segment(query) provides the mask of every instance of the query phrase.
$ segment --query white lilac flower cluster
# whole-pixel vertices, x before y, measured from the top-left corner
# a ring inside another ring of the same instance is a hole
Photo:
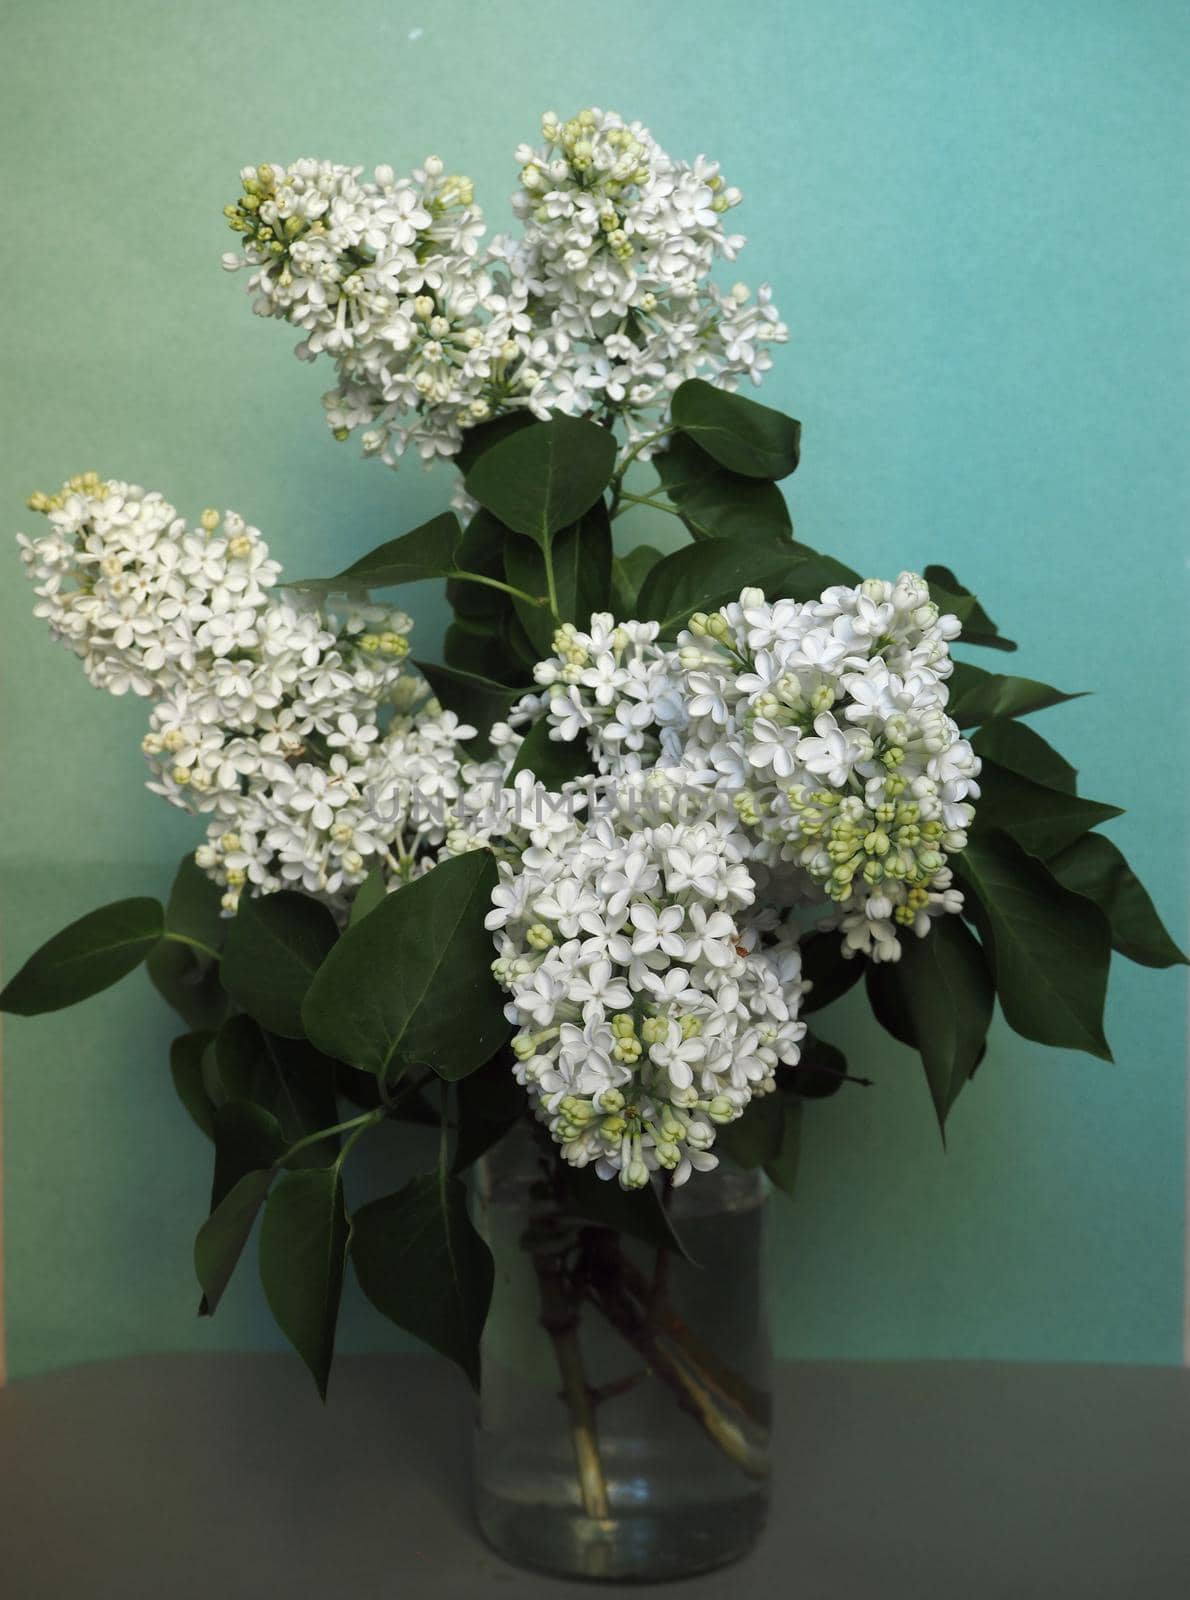
[[[361,427],[364,450],[392,464],[412,445],[425,460],[457,454],[468,428],[507,412],[622,415],[632,439],[655,427],[674,387],[696,374],[729,389],[745,374],[758,384],[771,363],[767,347],[788,337],[764,287],[754,301],[744,285],[722,290],[709,276],[717,260],[733,260],[745,241],[723,231],[723,216],[741,197],[702,156],[692,165],[669,158],[640,123],[625,124],[617,114],[588,108],[564,124],[550,112],[542,119],[543,147],[520,147],[521,187],[513,201],[524,231],[479,248],[484,225],[469,179],[446,173],[437,157],[400,179],[386,166],[364,180],[362,169],[311,160],[243,169],[241,199],[225,208],[231,228],[243,235],[243,255],[224,255],[227,268],[248,267],[256,312],[289,321],[301,334],[300,357],[331,356],[339,383],[325,398],[329,424],[340,438]]]
[[[178,806],[212,818],[195,860],[225,890],[224,909],[233,912],[241,895],[297,886],[339,908],[375,864],[396,884],[426,869],[461,786],[460,741],[475,732],[432,705],[416,712],[425,686],[405,668],[411,622],[401,611],[360,602],[340,616],[277,588],[281,571],[258,532],[234,512],[205,511],[193,530],[160,494],[88,474],[70,480],[59,494],[34,496],[29,505],[47,515],[48,531],[37,538],[17,537],[38,597],[35,613],[81,658],[91,683],[119,695],[131,691],[154,701],[142,747],[156,775],[148,786]]]
[[[903,572],[895,583],[879,580],[829,588],[817,601],[768,600],[754,588],[714,615],[696,614],[679,640],[678,658],[689,719],[682,764],[732,788],[734,808],[760,862],[797,864],[837,907],[845,954],[863,953],[880,962],[899,958],[898,929],[927,935],[932,917],[962,909],[946,857],[964,847],[978,789],[979,760],[946,710],[951,641],[961,631],[957,617],[940,614],[922,577]]]
[[[567,1160],[634,1189],[645,1185],[652,1171],[666,1169],[675,1185],[718,1164],[712,1150],[717,1128],[739,1117],[752,1097],[772,1091],[778,1063],[796,1064],[799,1056],[800,955],[795,941],[765,946],[748,918],[756,890],[736,838],[710,822],[682,819],[682,787],[662,770],[614,786],[584,826],[554,795],[552,811],[527,772],[517,777],[518,817],[530,836],[520,856],[503,862],[487,925],[496,934],[498,954],[493,970],[510,995],[506,1015],[519,1029],[513,1040],[516,1074]]]
[[[932,917],[962,908],[946,857],[964,846],[978,784],[979,760],[946,711],[951,641],[960,631],[956,617],[940,615],[922,578],[904,572],[894,585],[881,580],[831,588],[815,601],[768,600],[754,588],[714,615],[697,614],[672,651],[658,646],[656,624],[621,623],[597,614],[585,633],[567,625],[555,636],[555,655],[535,669],[544,692],[524,697],[493,737],[510,758],[528,725],[544,716],[556,741],[586,740],[597,771],[613,780],[651,766],[680,771],[689,794],[703,795],[701,814],[740,837],[741,854],[764,876],[768,904],[830,903],[825,921],[841,928],[844,954],[896,960],[902,930],[925,936]]]
[[[507,721],[492,729],[492,745],[511,760],[523,739],[523,729],[545,716],[553,738],[563,741],[586,739],[596,773],[617,776],[675,762],[680,756],[687,717],[672,651],[658,644],[659,624],[654,621],[617,623],[611,613],[596,613],[585,632],[570,623],[562,624],[552,639],[554,655],[536,664],[533,675],[542,692],[520,698]]]

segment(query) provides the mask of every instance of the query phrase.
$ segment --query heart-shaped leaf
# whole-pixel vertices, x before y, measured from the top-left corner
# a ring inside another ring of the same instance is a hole
[[[465,1186],[458,1178],[439,1171],[417,1177],[399,1191],[359,1208],[352,1219],[350,1254],[361,1288],[381,1314],[459,1364],[477,1388],[479,1381],[479,1343],[492,1292],[493,1266],[490,1250],[469,1221]]]
[[[612,541],[607,509],[599,500],[574,524],[558,531],[553,537],[551,551],[555,602],[559,619],[587,630],[593,613],[606,610],[611,597]],[[534,596],[544,596],[548,590],[544,552],[536,542],[518,534],[508,534],[504,552],[505,574],[510,584]],[[559,623],[547,608],[517,601],[515,610],[540,659],[553,653],[552,639]]]
[[[792,521],[783,495],[773,482],[728,471],[685,436],[677,434],[668,448],[652,459],[668,498],[679,511],[688,529],[696,539],[732,539],[748,543],[765,542],[788,543],[792,537]]]
[[[484,923],[498,874],[495,859],[486,849],[442,861],[428,873],[389,895],[366,918],[347,930],[324,963],[307,994],[302,1013],[308,1036],[326,1054],[373,1073],[386,1083],[411,1062],[425,1063],[447,1080],[462,1077],[487,1061],[512,1030],[504,1017],[501,991],[491,974],[492,944]]]
[[[301,1006],[314,976],[338,937],[338,929],[329,908],[309,896],[293,891],[280,891],[273,894],[241,898],[237,914],[230,924],[221,964],[222,984],[235,1001],[264,1027],[287,1038],[303,1037]]]
[[[453,460],[465,476],[483,455],[512,434],[533,425],[535,419],[526,411],[511,411],[468,429],[464,432],[461,445]]]
[[[748,477],[775,480],[785,477],[798,467],[801,424],[780,412],[714,386],[700,379],[689,379],[674,392],[671,413],[675,426],[725,469]]]
[[[615,469],[616,443],[611,431],[586,420],[557,416],[546,422],[537,422],[510,434],[481,455],[466,476],[466,491],[508,527],[545,545],[556,531],[579,520],[601,496]]]

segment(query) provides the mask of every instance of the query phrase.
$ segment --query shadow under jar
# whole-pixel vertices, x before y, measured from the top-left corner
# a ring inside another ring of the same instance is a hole
[[[495,1286],[483,1340],[475,1471],[477,1515],[483,1533],[496,1550],[512,1562],[569,1576],[614,1580],[660,1581],[700,1572],[739,1558],[753,1545],[764,1525],[769,1498],[770,1363],[763,1248],[766,1183],[761,1175],[720,1168],[666,1194],[667,1214],[690,1259],[582,1219],[571,1184],[599,1183],[591,1171],[570,1177],[542,1129],[516,1127],[477,1166],[477,1222],[495,1257]],[[649,1207],[648,1196],[627,1194],[622,1205]]]

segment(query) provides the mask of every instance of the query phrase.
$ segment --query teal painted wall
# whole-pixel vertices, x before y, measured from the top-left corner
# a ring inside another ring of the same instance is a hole
[[[230,504],[260,525],[290,570],[342,563],[438,509],[447,486],[412,467],[395,476],[329,439],[318,403],[328,372],[295,362],[286,329],[252,319],[242,283],[221,273],[222,217],[242,162],[310,155],[408,167],[432,150],[473,175],[497,223],[515,175],[511,152],[548,106],[565,113],[592,101],[643,117],[675,154],[712,153],[745,191],[746,278],[771,278],[792,332],[767,396],[805,421],[805,462],[789,489],[801,534],[873,573],[944,559],[981,593],[1005,630],[1026,642],[1019,670],[1096,696],[1045,716],[1044,727],[1079,763],[1086,791],[1130,808],[1111,831],[1153,886],[1176,935],[1185,935],[1187,388],[1190,342],[1185,307],[1190,231],[1184,187],[1190,21],[1178,0],[987,0],[604,4],[576,12],[537,1],[289,0],[163,6],[156,0],[9,0],[0,13],[0,120],[8,193],[0,336],[6,374],[0,421],[0,524],[28,528],[23,496],[86,467],[160,487],[186,512]],[[1047,1053],[1001,1030],[941,1149],[916,1063],[844,1003],[829,1028],[879,1086],[845,1093],[812,1112],[799,1204],[775,1212],[778,1338],[786,1353],[822,1356],[971,1356],[1171,1362],[1180,1359],[1185,1131],[1184,987],[1178,975],[1121,967],[1108,1017],[1118,1063]],[[207,1196],[206,1147],[175,1104],[164,1062],[171,1021],[141,975],[70,1013],[5,1026],[5,1157],[9,1347],[14,1374],[133,1350],[266,1344],[275,1338],[249,1273],[212,1323],[197,1323],[188,1249]],[[0,846],[5,968],[76,914],[124,893],[160,893],[196,829],[141,788],[142,706],[101,697],[33,622],[15,551],[0,551],[5,697]],[[411,592],[425,650],[439,638],[445,611],[429,585]],[[352,1302],[345,1344],[382,1343],[385,1331]]]

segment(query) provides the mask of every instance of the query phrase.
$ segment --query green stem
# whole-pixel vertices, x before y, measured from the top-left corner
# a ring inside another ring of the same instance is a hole
[[[680,517],[681,513],[667,502],[652,496],[635,494],[628,491],[622,491],[619,498],[625,504],[617,508],[616,516],[630,504],[648,506],[665,512],[676,517]]]
[[[166,929],[164,934],[165,938],[188,946],[216,961],[220,961],[220,955],[218,951],[204,942],[195,938]]]
[[[304,1137],[291,1146],[273,1162],[273,1169],[279,1169],[301,1150],[326,1139],[336,1134],[356,1130],[361,1134],[369,1127],[376,1125],[389,1114],[387,1107],[379,1107],[361,1115],[332,1126],[318,1130]],[[354,1136],[349,1143],[354,1143]]]
[[[521,589],[500,580],[485,575],[457,569],[448,575],[453,579],[474,582],[508,594],[532,606],[540,607],[548,603],[544,597],[534,596]],[[548,548],[546,555],[547,578],[551,576]]]
[[[670,424],[639,440],[633,448],[628,452],[616,473],[613,481],[617,484],[621,482],[627,469],[638,457],[647,448],[674,431],[674,425]]]

